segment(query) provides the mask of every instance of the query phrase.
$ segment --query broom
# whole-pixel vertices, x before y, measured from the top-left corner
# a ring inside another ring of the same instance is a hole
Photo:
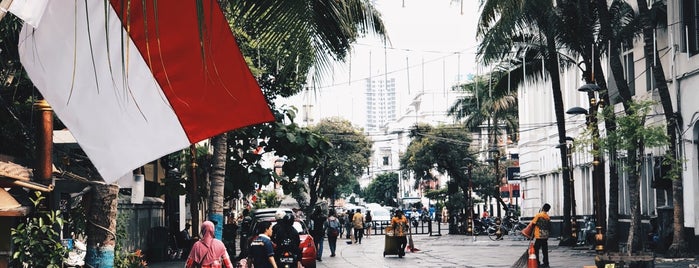
[[[512,268],[527,268],[531,265],[529,265],[530,259],[533,256],[529,256],[533,253],[533,243],[530,242],[530,243],[525,251],[517,260],[511,267]],[[535,260],[534,260],[537,264],[537,265],[533,267],[539,266],[538,265],[538,262]]]
[[[528,258],[529,256],[528,251],[528,247],[524,252],[511,267],[512,268],[526,268],[527,266]]]
[[[409,236],[408,246],[407,248],[412,252],[416,252],[420,251],[419,249],[415,248],[414,243],[412,236],[412,234],[410,231]]]

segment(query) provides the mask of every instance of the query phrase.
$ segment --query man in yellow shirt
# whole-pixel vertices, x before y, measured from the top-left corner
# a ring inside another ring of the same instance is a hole
[[[362,214],[360,209],[357,209],[355,213],[352,218],[353,228],[354,226],[354,231],[355,243],[361,244],[362,237],[364,232],[364,217]]]
[[[548,203],[545,203],[542,208],[540,212],[533,217],[532,223],[535,226],[534,231],[534,236],[535,240],[534,247],[536,254],[537,260],[539,263],[538,267],[543,268],[549,268],[548,247],[548,243],[547,241],[549,236],[551,224],[550,217],[548,213],[551,207]],[[542,251],[543,259],[543,263],[540,261],[539,254],[540,249]]]
[[[391,226],[393,230],[394,234],[398,241],[399,251],[399,258],[402,258],[405,254],[405,249],[407,244],[406,233],[408,232],[409,224],[407,218],[403,215],[403,211],[399,209],[400,210],[396,210],[395,215],[391,220]]]

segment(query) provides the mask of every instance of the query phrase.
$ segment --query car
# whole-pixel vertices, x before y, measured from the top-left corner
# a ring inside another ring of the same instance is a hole
[[[307,225],[301,219],[294,218],[293,226],[299,232],[300,243],[299,247],[301,250],[301,262],[303,267],[312,268],[316,268],[316,250],[314,240]],[[252,212],[253,223],[250,229],[254,230],[257,228],[257,224],[263,221],[271,222],[274,227],[276,223],[275,213],[280,209],[259,209]],[[281,208],[285,213],[293,215],[293,210]],[[257,234],[250,238],[250,242],[256,238]],[[257,233],[253,231],[252,233]]]

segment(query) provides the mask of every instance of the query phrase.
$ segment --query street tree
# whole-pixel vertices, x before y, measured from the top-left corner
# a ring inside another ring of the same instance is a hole
[[[346,184],[353,178],[360,178],[370,163],[372,142],[361,130],[355,127],[347,120],[336,117],[322,119],[318,124],[311,127],[311,130],[327,138],[331,145],[329,149],[323,152],[323,158],[320,166],[316,167],[315,174],[309,178],[308,183],[310,188],[309,192],[311,200],[310,205],[314,205],[318,198],[327,198],[333,200],[336,196],[338,186]]]
[[[365,201],[369,203],[378,203],[385,206],[397,207],[398,204],[395,198],[398,196],[398,186],[399,182],[398,179],[399,177],[398,173],[393,172],[389,173],[383,173],[376,176],[365,189],[364,192]]]
[[[461,206],[455,202],[457,194],[463,196],[467,191],[466,182],[466,176],[463,171],[462,167],[466,164],[463,159],[468,157],[475,159],[472,152],[469,151],[471,140],[471,134],[469,130],[461,125],[442,125],[434,127],[423,124],[414,125],[410,132],[409,137],[412,139],[405,152],[400,158],[401,169],[409,170],[414,174],[414,178],[416,182],[416,187],[422,182],[436,180],[435,173],[447,174],[451,179],[447,184],[447,191],[451,201],[446,204],[451,217],[458,211]],[[450,230],[453,230],[454,226],[450,226]]]
[[[646,123],[654,104],[652,101],[634,101],[630,103],[630,109],[632,113],[617,117],[618,126],[617,131],[610,133],[596,141],[593,135],[590,135],[589,143],[593,143],[597,142],[603,150],[623,150],[636,152],[636,155],[627,155],[628,160],[620,159],[613,159],[610,161],[619,161],[618,165],[623,167],[628,176],[627,182],[630,189],[637,189],[629,191],[629,196],[631,223],[629,229],[629,234],[627,242],[629,253],[637,252],[642,249],[641,244],[643,239],[640,208],[640,190],[640,175],[643,168],[642,162],[636,159],[642,159],[645,154],[645,148],[654,148],[667,146],[669,141],[664,125],[651,125]],[[602,118],[615,112],[610,108],[606,108],[604,112],[599,114]]]

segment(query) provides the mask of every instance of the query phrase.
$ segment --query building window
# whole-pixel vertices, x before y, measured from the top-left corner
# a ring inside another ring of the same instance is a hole
[[[635,66],[634,55],[632,51],[633,47],[629,45],[624,45],[622,48],[622,52],[624,72],[625,78],[628,84],[629,89],[631,96],[635,96]]]
[[[389,159],[389,157],[388,156],[384,156],[383,159],[383,164],[384,166],[388,166],[390,164]]]
[[[630,205],[629,187],[627,182],[628,180],[628,173],[624,171],[627,167],[626,162],[627,161],[626,157],[620,157],[618,163],[617,170],[619,177],[619,203],[618,201],[619,207],[619,214],[624,215],[630,215]]]
[[[647,216],[655,216],[656,202],[655,192],[651,185],[654,173],[653,157],[648,155],[649,156],[644,156],[643,166],[639,183],[640,189],[641,210],[641,214]]]
[[[681,46],[682,48],[682,52],[688,52],[690,56],[699,53],[699,23],[698,4],[699,0],[682,0],[682,7],[680,12],[682,13],[682,26],[683,26],[681,38],[682,42]]]

